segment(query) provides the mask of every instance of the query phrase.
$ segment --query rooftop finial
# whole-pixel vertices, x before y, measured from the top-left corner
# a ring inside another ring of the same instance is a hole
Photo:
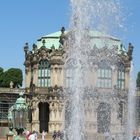
[[[62,27],[61,29],[62,35],[65,31],[65,27]]]
[[[132,55],[134,46],[133,48],[133,46],[130,42],[128,48],[128,50],[127,54],[128,54],[130,62],[132,59]]]
[[[35,45],[34,43],[32,47],[34,52],[35,50],[36,52],[37,47],[36,43]]]
[[[61,33],[60,40],[59,41],[62,46],[64,43],[65,33],[64,35],[65,29],[63,26],[61,29]]]
[[[25,59],[29,50],[29,47],[27,42],[26,42],[24,47],[25,57]]]
[[[44,38],[42,41],[43,46],[45,46],[46,41],[45,40]]]

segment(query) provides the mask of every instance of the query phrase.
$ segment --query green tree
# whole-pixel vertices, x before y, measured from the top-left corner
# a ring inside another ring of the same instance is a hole
[[[137,80],[136,81],[137,87],[140,87],[140,70],[137,75]]]
[[[10,87],[10,82],[12,81],[14,83],[13,87],[17,87],[22,86],[23,77],[22,72],[20,69],[16,68],[11,68],[9,69],[3,73],[1,77],[2,81],[1,86],[4,87]]]
[[[0,88],[2,84],[3,79],[2,81],[2,78],[4,76],[2,76],[4,72],[2,67],[0,67]]]

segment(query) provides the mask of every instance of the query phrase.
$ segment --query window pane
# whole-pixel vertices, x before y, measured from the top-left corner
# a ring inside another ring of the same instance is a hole
[[[122,79],[125,79],[125,74],[126,73],[122,72]]]
[[[112,86],[112,82],[110,78],[109,80],[109,88],[113,87]]]
[[[108,75],[108,70],[105,70],[105,76],[107,79]]]
[[[48,79],[48,87],[52,86],[51,85],[51,81],[52,80]]]
[[[38,70],[39,68],[38,73],[38,86],[41,87],[47,87],[48,86],[48,82],[47,84],[48,80],[47,82],[48,78],[50,79],[50,74],[51,76],[50,71],[50,66],[47,60],[43,60],[39,62]]]
[[[47,87],[47,79],[44,79],[44,86]]]
[[[51,73],[50,69],[48,69],[48,77],[50,77]]]
[[[39,82],[41,82],[39,78],[38,81],[38,87],[40,87],[41,83]]]
[[[122,89],[124,89],[124,81],[122,81]]]
[[[98,69],[98,76],[97,87],[108,88],[112,87],[111,86],[112,78],[112,73],[111,69]]]
[[[104,87],[103,83],[103,79],[101,79],[101,87]]]
[[[118,75],[119,80],[121,77],[121,72],[119,70]]]
[[[109,87],[109,83],[108,79],[105,79],[105,86],[106,88]]]
[[[45,77],[47,77],[47,69],[45,69]]]
[[[40,87],[42,87],[42,79],[40,79]]]
[[[105,77],[103,68],[101,71],[102,71],[101,77]]]
[[[42,69],[41,73],[41,77],[44,77],[44,69]]]
[[[41,69],[39,69],[38,72],[38,77],[41,77]]]
[[[108,70],[109,76],[107,77],[111,78],[112,76],[112,71],[110,70]]]
[[[118,88],[123,89],[124,89],[125,81],[125,72],[121,70],[119,70],[118,73]]]

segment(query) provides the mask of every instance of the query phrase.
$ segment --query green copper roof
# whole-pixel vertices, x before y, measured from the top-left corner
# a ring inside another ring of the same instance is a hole
[[[37,44],[36,44],[39,49],[42,45],[42,40],[45,40],[46,44],[45,42],[45,47],[50,49],[53,45],[55,48],[56,49],[58,49],[60,44],[59,41],[61,33],[61,31],[60,31],[58,32],[57,32],[43,36],[44,37],[40,37],[42,38],[38,40]]]
[[[122,51],[126,52],[126,50],[124,46],[122,46],[122,42],[119,39],[112,36],[107,35],[98,31],[90,31],[90,35],[92,39],[92,44],[93,48],[95,45],[98,49],[99,48],[106,46],[111,47],[117,46],[118,48],[118,54],[122,53],[120,52]],[[59,41],[61,35],[61,31],[60,31],[46,35],[42,37],[38,40],[36,46],[37,44],[38,50],[41,46],[42,48],[43,43],[42,45],[42,40],[45,40],[46,44],[45,42],[45,47],[49,49],[53,46],[56,48],[54,49],[58,49],[60,44]],[[67,33],[66,31],[65,33]]]

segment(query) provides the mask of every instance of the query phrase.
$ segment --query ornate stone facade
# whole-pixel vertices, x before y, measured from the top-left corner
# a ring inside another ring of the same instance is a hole
[[[64,92],[64,86],[65,82],[64,75],[65,71],[64,66],[65,60],[67,56],[67,45],[66,41],[68,37],[68,33],[65,32],[64,28],[62,28],[61,32],[59,32],[45,36],[39,39],[36,45],[34,43],[32,51],[29,51],[28,43],[26,43],[24,48],[25,54],[25,63],[24,61],[26,76],[25,74],[25,78],[26,92],[31,96],[28,99],[30,110],[30,116],[29,121],[31,125],[31,129],[40,132],[45,129],[47,131],[51,133],[55,130],[60,130],[64,129],[64,124],[65,108],[66,98]],[[89,81],[89,85],[87,89],[92,95],[94,92],[94,100],[89,96],[85,101],[85,106],[87,106],[85,112],[87,119],[87,128],[89,128],[88,132],[92,131],[101,133],[103,131],[98,123],[102,120],[98,120],[102,106],[107,106],[111,113],[110,116],[110,129],[113,130],[113,134],[115,133],[120,134],[118,133],[124,132],[124,127],[125,119],[127,111],[127,93],[128,95],[129,80],[130,62],[132,59],[132,55],[133,47],[130,43],[127,51],[126,51],[119,40],[112,37],[113,38],[108,38],[115,44],[111,43],[113,47],[110,48],[106,46],[98,47],[98,42],[97,44],[93,44],[94,48],[90,53],[91,57],[89,60],[89,64],[91,64],[92,70],[88,72],[87,78]],[[100,67],[99,63],[101,60],[96,59],[95,62],[95,58],[101,58],[109,63],[111,72],[111,85],[104,85],[107,87],[99,87],[102,85],[97,86],[98,74],[97,74]],[[118,77],[118,73],[122,64],[124,72],[123,70],[124,77]],[[96,39],[102,40],[102,36],[96,34],[92,36]],[[89,86],[95,86],[94,90]],[[115,104],[109,104],[113,102],[115,99]],[[118,80],[121,83],[118,86]],[[119,115],[119,109],[122,112]],[[106,86],[110,86],[109,88]]]

